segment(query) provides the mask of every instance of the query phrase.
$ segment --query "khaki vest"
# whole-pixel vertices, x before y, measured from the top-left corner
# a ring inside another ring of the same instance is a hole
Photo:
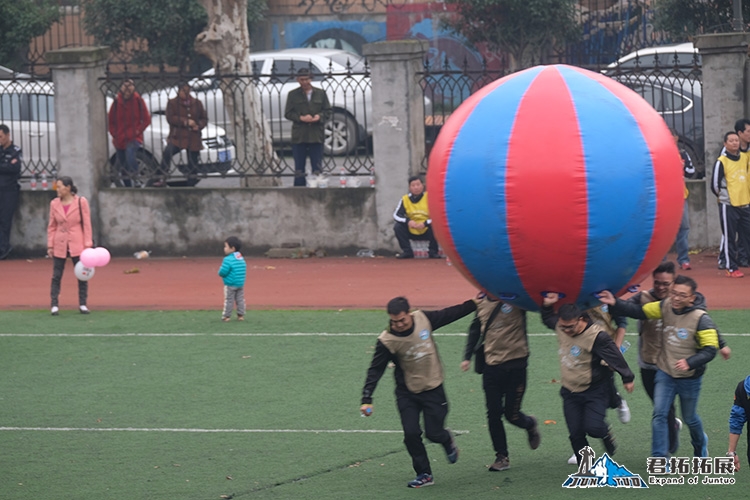
[[[616,329],[613,325],[611,316],[606,305],[602,305],[590,309],[586,311],[593,323],[599,324],[613,340],[616,340]]]
[[[640,320],[640,326],[639,330],[640,336],[640,347],[639,352],[642,362],[652,365],[656,365],[661,349],[663,332],[663,320],[661,319],[644,320]],[[641,292],[641,305],[657,301],[649,292]]]
[[[485,361],[487,365],[498,365],[511,360],[527,357],[529,354],[526,327],[525,316],[522,310],[507,303],[501,303],[483,299],[477,306],[477,315],[482,325],[483,331],[494,309],[500,304],[500,308],[492,322],[486,329],[484,344]]]
[[[408,194],[403,196],[402,201],[408,219],[417,222],[424,222],[430,219],[427,198],[427,192],[424,192],[422,198],[416,203],[412,202]],[[409,227],[410,233],[417,235],[424,234],[428,228],[417,229]]]
[[[658,368],[674,378],[690,378],[695,374],[695,370],[681,371],[676,370],[674,366],[677,361],[694,356],[699,348],[695,338],[699,321],[706,312],[699,309],[695,309],[685,314],[679,315],[674,313],[671,306],[671,299],[667,299],[661,302],[661,309],[663,325],[663,347],[657,361]]]
[[[748,157],[746,153],[741,152],[739,161],[734,161],[725,156],[721,156],[717,159],[723,164],[726,183],[726,187],[731,206],[742,206],[750,204],[750,191],[748,187],[750,185],[748,177]]]
[[[420,393],[436,388],[442,384],[444,380],[442,364],[433,338],[432,325],[422,311],[415,311],[411,313],[414,323],[414,329],[411,335],[404,337],[396,336],[387,331],[382,332],[378,338],[383,345],[396,357],[403,372],[406,385],[409,390],[414,393]]]
[[[574,337],[567,335],[558,328],[555,329],[559,347],[558,351],[560,362],[562,386],[573,392],[583,392],[589,388],[592,380],[591,362],[593,357],[591,352],[596,338],[599,332],[604,331],[604,327],[594,322],[582,333]]]

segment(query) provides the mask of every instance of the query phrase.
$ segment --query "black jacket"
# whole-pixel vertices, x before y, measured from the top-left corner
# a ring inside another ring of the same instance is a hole
[[[0,191],[14,191],[20,189],[18,182],[21,173],[22,163],[22,152],[20,147],[12,143],[6,148],[0,147]]]

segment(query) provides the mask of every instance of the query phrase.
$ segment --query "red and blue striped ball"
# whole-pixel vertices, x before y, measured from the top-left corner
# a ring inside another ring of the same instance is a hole
[[[545,292],[562,293],[561,303],[574,303],[585,309],[599,304],[595,294],[606,288],[618,294],[643,280],[656,267],[673,244],[680,222],[685,198],[681,159],[672,135],[661,116],[636,93],[606,76],[566,65],[538,66],[500,79],[468,98],[446,121],[431,151],[427,179],[430,212],[438,241],[459,271],[477,287],[527,310],[538,310]]]

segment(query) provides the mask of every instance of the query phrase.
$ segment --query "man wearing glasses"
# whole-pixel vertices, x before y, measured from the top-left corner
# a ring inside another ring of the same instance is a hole
[[[549,291],[544,297],[541,313],[543,323],[549,328],[554,330],[558,339],[561,374],[561,385],[560,394],[563,399],[563,409],[572,448],[579,464],[589,445],[586,435],[601,439],[609,456],[615,455],[616,447],[615,440],[605,419],[606,411],[611,401],[610,386],[611,369],[619,373],[626,391],[632,393],[634,386],[634,375],[628,366],[621,352],[602,324],[593,321],[584,311],[572,304],[563,304],[556,315],[553,308],[560,296]],[[604,360],[608,366],[601,365]]]
[[[362,397],[360,411],[363,416],[370,417],[373,412],[373,393],[389,362],[395,363],[395,393],[404,433],[404,443],[412,459],[413,468],[418,475],[406,485],[411,488],[418,488],[434,484],[429,458],[421,437],[420,414],[424,415],[425,436],[431,441],[442,445],[451,464],[457,461],[459,452],[452,432],[444,426],[448,405],[443,386],[444,377],[442,365],[433,336],[433,331],[457,320],[476,310],[476,301],[470,300],[458,305],[435,311],[410,311],[410,305],[405,297],[397,297],[388,302],[387,311],[390,319],[389,328],[381,333],[376,344],[372,361],[368,370]]]
[[[696,411],[705,365],[714,358],[719,347],[718,329],[707,312],[704,297],[696,291],[697,285],[694,279],[679,274],[674,280],[666,298],[643,305],[618,299],[608,290],[600,292],[599,299],[610,306],[613,314],[620,314],[641,320],[661,320],[661,346],[656,357],[657,370],[654,379],[654,411],[652,421],[652,457],[669,457],[669,438],[668,415],[676,396],[679,394],[683,420],[690,430],[694,456],[708,457],[708,438],[704,432],[702,422]],[[669,281],[667,277],[659,280],[664,288]]]

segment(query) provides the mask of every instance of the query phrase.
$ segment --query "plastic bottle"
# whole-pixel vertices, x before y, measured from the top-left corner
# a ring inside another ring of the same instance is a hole
[[[345,169],[342,167],[340,171],[340,187],[345,188],[347,187],[347,181],[345,173]]]
[[[36,190],[37,188],[38,176],[36,172],[37,171],[34,171],[30,180],[30,189],[32,190]]]
[[[41,184],[42,190],[48,190],[48,186],[49,187],[47,178],[46,173],[43,172],[41,176]]]
[[[620,348],[622,354],[623,352],[623,354],[628,350],[631,345],[630,341],[624,340],[621,345]]]
[[[374,168],[375,167],[371,168],[369,178],[369,186],[374,189],[375,185]]]

